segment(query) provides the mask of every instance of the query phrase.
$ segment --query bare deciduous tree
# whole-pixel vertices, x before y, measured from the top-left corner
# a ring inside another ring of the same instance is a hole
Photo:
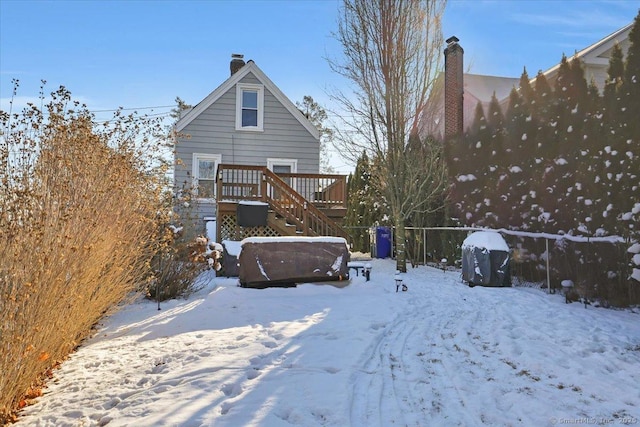
[[[305,95],[302,102],[296,102],[296,106],[301,113],[317,128],[320,135],[320,171],[323,173],[335,173],[335,171],[329,163],[330,157],[328,144],[332,141],[333,135],[333,130],[326,126],[325,123],[328,117],[325,109],[310,96],[309,95]]]
[[[418,157],[409,143],[410,136],[417,136],[438,73],[442,67],[441,49],[443,45],[441,20],[446,0],[344,0],[336,37],[342,45],[344,58],[340,61],[329,60],[332,69],[348,79],[353,84],[353,92],[348,94],[341,92],[334,94],[333,99],[344,109],[342,125],[335,132],[335,143],[343,154],[355,158],[365,151],[380,160],[375,179],[390,206],[395,224],[395,242],[398,270],[406,272],[405,221],[409,216],[432,209],[434,199],[440,196],[446,185],[446,175],[441,145],[429,141]]]

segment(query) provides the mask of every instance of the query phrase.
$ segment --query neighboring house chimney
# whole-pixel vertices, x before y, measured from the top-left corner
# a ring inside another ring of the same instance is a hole
[[[243,59],[244,55],[240,54],[232,54],[232,59],[230,65],[230,69],[231,75],[235,74],[238,71],[245,65],[245,63]]]
[[[455,35],[446,40],[447,46],[444,51],[445,59],[445,103],[444,107],[445,141],[462,135],[463,129],[463,94],[464,90],[463,81],[463,49],[458,43],[459,39]]]

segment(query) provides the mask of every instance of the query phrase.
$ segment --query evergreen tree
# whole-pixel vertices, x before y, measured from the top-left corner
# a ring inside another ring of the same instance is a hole
[[[503,183],[506,173],[506,165],[508,165],[508,159],[504,145],[505,141],[504,116],[499,102],[494,91],[488,107],[487,118],[488,128],[490,132],[490,141],[487,147],[491,158],[488,164],[487,179],[487,189],[493,190],[484,194],[485,213],[481,221],[482,225],[491,227],[499,225],[501,219],[497,217],[497,212],[504,203],[503,194],[507,189]]]
[[[365,151],[358,160],[354,173],[349,176],[348,183],[348,201],[347,212],[345,218],[345,223],[353,239],[353,250],[363,252],[369,252],[369,227],[375,224],[380,219],[379,210],[379,200],[377,200],[372,183],[372,165]]]
[[[559,129],[560,143],[564,148],[562,156],[566,159],[567,169],[562,178],[561,188],[565,191],[565,205],[572,202],[576,209],[563,214],[567,230],[578,230],[582,233],[592,233],[596,228],[593,218],[594,200],[584,182],[586,172],[583,168],[591,162],[583,162],[583,152],[588,151],[590,141],[588,141],[584,133],[589,103],[589,92],[581,61],[574,57],[569,64],[568,87],[565,109],[565,122]]]
[[[549,153],[553,151],[551,147],[553,140],[554,129],[552,125],[554,121],[553,110],[554,95],[546,77],[540,70],[536,77],[534,90],[535,94],[535,101],[532,105],[533,122],[537,124],[534,142],[534,147],[536,151],[535,157],[536,165],[544,164]]]
[[[499,216],[503,219],[503,225],[511,227],[519,227],[521,223],[521,214],[522,206],[526,199],[528,180],[528,159],[523,156],[528,137],[526,130],[529,113],[524,98],[517,89],[513,87],[509,96],[509,106],[505,116],[505,131],[506,151],[508,163],[499,187],[505,188],[502,192],[502,202],[499,207],[501,212]]]
[[[534,96],[536,108],[534,108],[534,114],[538,115],[542,119],[548,118],[550,111],[550,106],[552,105],[553,95],[552,89],[544,73],[540,69],[536,76],[534,87]]]
[[[521,110],[520,114],[524,118],[524,122],[518,132],[522,132],[515,136],[520,139],[520,146],[522,151],[521,156],[528,162],[528,169],[532,169],[532,162],[535,156],[535,144],[538,127],[538,117],[536,117],[537,101],[535,91],[530,83],[530,79],[525,68],[520,78],[519,88],[519,92],[521,96]]]
[[[524,103],[528,105],[535,103],[535,93],[530,83],[530,78],[525,67],[519,81],[519,91]]]
[[[609,63],[608,72],[608,77],[606,81],[603,96],[603,104],[605,117],[605,121],[610,124],[611,129],[615,132],[619,127],[622,120],[619,114],[620,94],[624,72],[624,62],[622,49],[617,42],[613,47]]]
[[[570,63],[570,79],[571,77],[570,85],[569,98],[574,106],[584,111],[588,102],[588,84],[585,78],[584,70],[580,58],[574,57]]]
[[[486,120],[481,104],[476,109],[474,121],[465,137],[465,150],[459,151],[453,176],[455,207],[466,225],[509,227],[537,232],[580,234],[588,236],[619,235],[637,242],[640,238],[640,11],[629,36],[630,44],[626,61],[618,44],[613,49],[608,70],[609,74],[602,97],[593,79],[588,85],[579,59],[568,60],[563,55],[553,90],[543,73],[539,72],[532,87],[525,69],[520,79],[520,89],[509,94],[509,106],[503,118],[497,98],[492,98]],[[592,275],[591,283],[598,283],[600,295],[613,295],[621,289],[628,293],[622,299],[631,299],[632,291],[625,283],[631,283],[631,264],[623,259],[622,267],[610,263],[604,274],[584,273],[582,278]],[[607,254],[595,250],[589,257],[579,253],[566,254],[568,260],[578,266],[590,260],[606,261]]]
[[[634,20],[633,26],[629,34],[628,40],[630,42],[624,69],[624,77],[621,94],[622,103],[626,108],[621,112],[623,117],[628,125],[628,131],[627,136],[633,138],[640,134],[640,122],[637,117],[640,113],[640,9]]]
[[[617,227],[618,218],[621,214],[620,207],[612,203],[611,198],[616,189],[611,166],[617,159],[613,158],[618,154],[618,150],[624,137],[626,124],[621,113],[623,107],[621,101],[621,93],[624,76],[624,56],[621,48],[617,42],[613,47],[609,62],[608,75],[603,93],[602,104],[601,126],[598,137],[600,138],[599,142],[593,150],[593,157],[594,171],[590,181],[593,191],[605,206],[603,213],[604,228],[610,233]]]
[[[585,210],[575,217],[581,225],[577,225],[578,228],[584,228],[588,233],[603,228],[605,218],[602,214],[606,208],[607,204],[600,193],[598,184],[593,181],[597,169],[602,160],[602,143],[607,137],[604,133],[602,103],[598,88],[592,78],[587,90],[586,106],[584,112],[584,123],[579,136],[578,146],[575,151],[572,163],[576,164],[574,192],[576,198],[581,197],[585,200],[589,200],[591,204],[587,206],[583,203]]]
[[[634,20],[633,26],[629,34],[629,46],[625,64],[621,101],[621,115],[628,125],[620,141],[620,172],[622,176],[620,184],[631,197],[627,196],[624,200],[615,200],[620,204],[623,224],[621,228],[621,234],[640,241],[640,231],[637,226],[637,221],[640,217],[640,168],[640,39],[640,9]],[[628,217],[635,210],[636,225]],[[616,196],[621,197],[620,191]]]
[[[465,149],[461,156],[462,161],[457,173],[454,177],[454,184],[453,195],[457,209],[461,215],[460,221],[464,224],[470,226],[479,224],[487,210],[489,203],[485,199],[485,195],[490,187],[489,164],[494,160],[491,151],[491,132],[484,114],[482,103],[477,103],[474,119],[465,138]]]
[[[531,84],[530,79],[525,68],[520,78],[519,87],[519,92],[521,96],[522,110],[521,114],[525,121],[518,128],[513,130],[516,132],[510,139],[517,139],[518,149],[517,156],[519,157],[521,170],[519,185],[517,186],[520,199],[518,212],[519,216],[519,223],[522,229],[529,230],[532,228],[531,222],[532,210],[539,202],[532,183],[536,181],[541,174],[539,164],[536,160],[537,147],[538,121],[538,117],[536,113],[538,107],[536,93]],[[514,218],[513,226],[517,225]]]
[[[176,107],[173,108],[170,113],[170,117],[172,118],[174,123],[178,122],[186,112],[192,108],[192,106],[188,104],[178,96],[175,99]]]

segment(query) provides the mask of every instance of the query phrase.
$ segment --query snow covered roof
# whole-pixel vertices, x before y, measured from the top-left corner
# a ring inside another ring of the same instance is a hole
[[[503,237],[499,233],[490,231],[478,231],[469,235],[463,242],[462,249],[477,247],[478,248],[484,248],[491,250],[503,251],[508,252],[509,248]]]

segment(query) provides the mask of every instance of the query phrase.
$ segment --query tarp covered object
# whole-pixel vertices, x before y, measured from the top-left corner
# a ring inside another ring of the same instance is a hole
[[[222,261],[222,269],[221,274],[227,277],[239,277],[238,257],[241,247],[241,243],[237,241],[222,240],[222,244],[223,248]]]
[[[347,264],[350,259],[347,243],[345,239],[336,237],[253,237],[242,240],[239,258],[239,278],[241,286],[248,287],[257,287],[280,286],[304,282],[316,282],[345,280],[349,278]]]
[[[470,286],[477,285],[503,287],[507,287],[511,286],[510,268],[510,254],[508,246],[500,234],[496,232],[486,231],[479,231],[471,234],[464,241],[462,247],[462,277],[464,281],[468,282]]]

